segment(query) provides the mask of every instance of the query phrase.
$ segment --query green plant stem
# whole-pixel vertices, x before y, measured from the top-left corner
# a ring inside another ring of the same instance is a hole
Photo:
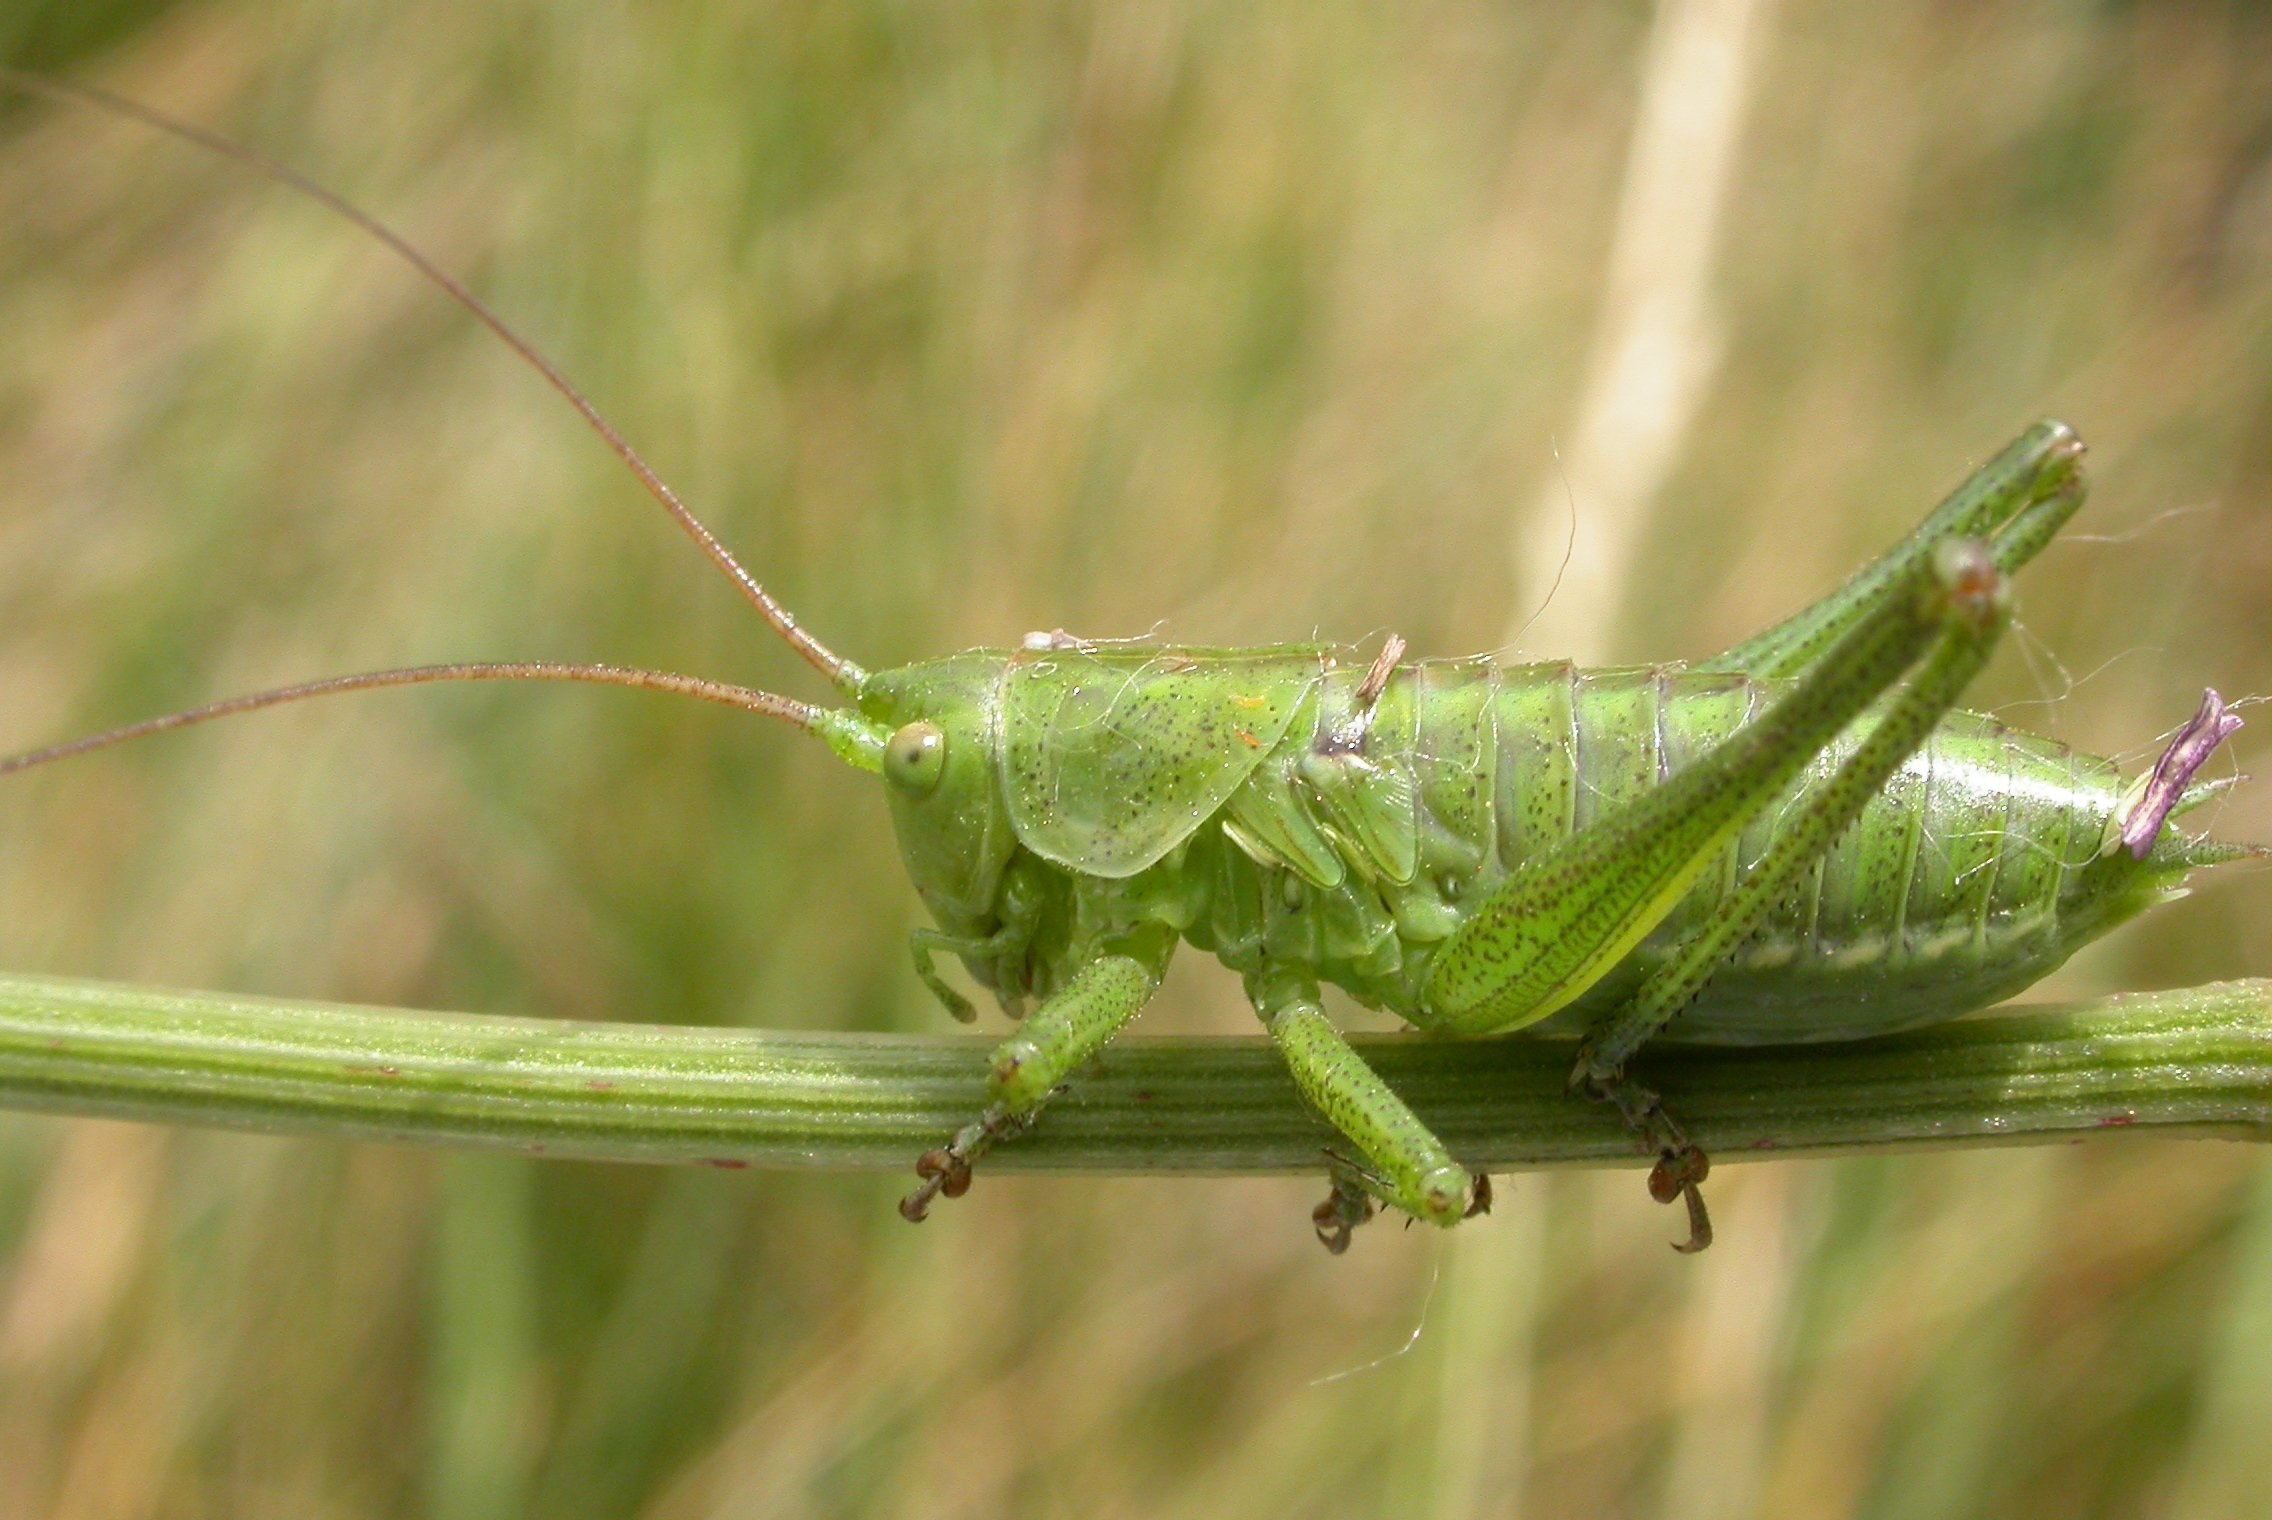
[[[348,1139],[435,1143],[594,1159],[840,1169],[899,1169],[980,1109],[987,1039],[979,1037],[789,1034],[737,1029],[578,1023],[342,1006],[0,975],[0,1106]],[[1868,1043],[1735,1051],[1667,1048],[1649,1051],[1635,1075],[1660,1088],[1715,1159],[2054,1141],[2109,1130],[2272,1141],[2272,981],[2248,980],[1987,1015]],[[1230,1173],[1314,1170],[1333,1136],[1304,1110],[1276,1055],[1262,1038],[1124,1039],[1052,1106],[1037,1129],[989,1157],[989,1170]],[[1357,1040],[1365,1055],[1469,1164],[1501,1170],[1642,1161],[1608,1110],[1563,1095],[1572,1047],[1535,1039],[1455,1040],[1376,1035]]]

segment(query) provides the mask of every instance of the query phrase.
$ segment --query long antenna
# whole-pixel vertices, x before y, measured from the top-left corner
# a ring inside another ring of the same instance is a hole
[[[445,664],[356,673],[237,696],[196,708],[145,720],[78,739],[0,759],[0,776],[157,734],[321,695],[445,682],[500,681],[558,681],[619,686],[690,696],[779,719],[809,732],[814,729],[821,711],[807,704],[751,688],[684,675],[608,665],[547,662],[498,662]]]
[[[129,119],[232,160],[316,202],[370,235],[443,291],[511,348],[574,408],[674,520],[792,648],[847,696],[856,695],[865,673],[802,629],[788,609],[776,601],[562,372],[470,290],[393,229],[333,191],[273,156],[138,102],[91,85],[50,79],[0,66],[0,81],[38,96],[90,106]]]

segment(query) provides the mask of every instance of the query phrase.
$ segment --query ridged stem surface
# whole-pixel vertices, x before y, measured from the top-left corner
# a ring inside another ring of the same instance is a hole
[[[665,1025],[580,1023],[333,1005],[0,975],[0,1106],[347,1139],[432,1143],[594,1159],[836,1169],[899,1169],[981,1108],[986,1037],[785,1033]],[[1872,1042],[1738,1051],[1655,1047],[1634,1074],[1662,1090],[1715,1160],[2062,1140],[2111,1131],[2272,1141],[2272,981],[2249,980],[1994,1013]],[[1314,1170],[1332,1135],[1304,1109],[1276,1054],[1261,1037],[1123,1039],[1052,1104],[1039,1128],[989,1157],[990,1170],[1246,1173]],[[1468,1164],[1496,1170],[1641,1162],[1608,1110],[1563,1094],[1572,1046],[1533,1038],[1458,1040],[1376,1034],[1357,1046]]]

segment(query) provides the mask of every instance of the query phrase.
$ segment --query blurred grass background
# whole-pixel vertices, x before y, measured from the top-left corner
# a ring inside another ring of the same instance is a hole
[[[2036,415],[2066,416],[2095,447],[2091,508],[2022,583],[2024,627],[1978,701],[2094,750],[2144,759],[2200,692],[2272,694],[2272,12],[2255,5],[1705,3],[1571,7],[1247,3],[1090,5],[61,3],[0,5],[0,58],[100,82],[278,152],[396,223],[548,348],[812,628],[871,666],[1054,627],[1232,642],[1397,629],[1427,653],[1502,647],[1600,660],[1702,656],[1826,588]],[[1634,1176],[1517,1178],[1493,1219],[1447,1238],[1378,1228],[1337,1261],[1310,1240],[1311,1183],[989,1180],[918,1232],[892,1214],[901,1180],[570,1167],[0,1115],[0,1515],[2247,1515],[2272,1481],[2272,1173],[2241,1147],[2140,1145],[1729,1169],[1714,1181],[1722,1245],[1686,1262]],[[458,312],[328,216],[221,163],[84,110],[0,101],[0,748],[27,746],[254,686],[381,664],[533,656],[649,663],[810,693],[812,684],[555,400]],[[773,727],[630,694],[535,688],[389,694],[292,710],[11,780],[0,794],[0,962],[19,969],[446,1008],[812,1027],[941,1029],[900,948],[915,913],[872,785]],[[2223,880],[2081,956],[2047,991],[2072,994],[2272,972],[2272,881]],[[1672,224],[1635,192],[1674,11],[1734,94],[1723,169],[1691,161],[1701,127],[1670,111]],[[1246,1029],[1233,980],[1190,958],[1147,1028]],[[1524,629],[1575,515],[1579,561],[1617,570]],[[2220,832],[2272,840],[2272,783],[2223,806]],[[1666,318],[1648,267],[1687,250],[1692,287]],[[1598,429],[1637,393],[1662,436]],[[1620,332],[1673,344],[1620,371]],[[2260,713],[2239,762],[2269,768]]]

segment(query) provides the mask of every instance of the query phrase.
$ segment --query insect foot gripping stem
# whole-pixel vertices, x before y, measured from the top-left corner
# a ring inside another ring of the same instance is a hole
[[[1315,980],[1288,967],[1271,966],[1248,976],[1248,994],[1307,1103],[1357,1147],[1362,1163],[1326,1153],[1332,1191],[1311,1216],[1321,1242],[1335,1255],[1346,1249],[1351,1232],[1374,1216],[1376,1198],[1422,1221],[1446,1227],[1488,1210],[1491,1198],[1488,1179],[1461,1166],[1437,1137],[1340,1035],[1318,1004]]]
[[[1355,1230],[1375,1218],[1391,1184],[1348,1158],[1328,1150],[1325,1155],[1330,1186],[1328,1196],[1312,1210],[1312,1224],[1321,1245],[1332,1255],[1345,1254]],[[1477,1172],[1467,1178],[1468,1205],[1457,1217],[1462,1220],[1491,1212],[1494,1191],[1488,1174]]]
[[[1652,1199],[1666,1206],[1679,1199],[1687,1204],[1690,1233],[1685,1241],[1673,1243],[1674,1251],[1693,1255],[1710,1247],[1714,1233],[1700,1187],[1711,1172],[1708,1154],[1689,1140],[1664,1107],[1660,1094],[1620,1077],[1593,1077],[1581,1066],[1571,1086],[1616,1107],[1628,1127],[1658,1152],[1646,1182]]]
[[[968,1191],[973,1177],[973,1163],[999,1140],[1014,1135],[1029,1125],[1032,1119],[1013,1116],[997,1105],[986,1110],[979,1120],[959,1130],[946,1145],[922,1153],[914,1168],[921,1183],[900,1201],[899,1212],[909,1223],[923,1223],[932,1203],[937,1197],[958,1198]]]
[[[901,1201],[900,1212],[909,1222],[922,1223],[936,1197],[960,1197],[970,1186],[973,1164],[998,1142],[1028,1128],[1071,1073],[1096,1055],[1156,992],[1171,941],[1141,946],[1140,955],[1108,954],[1091,961],[991,1054],[987,1084],[990,1103],[977,1121],[960,1129],[945,1146],[925,1152],[915,1164],[920,1186]]]
[[[1330,1254],[1337,1256],[1346,1253],[1355,1229],[1371,1221],[1378,1210],[1373,1189],[1362,1172],[1345,1158],[1327,1152],[1327,1163],[1330,1185],[1328,1196],[1312,1212],[1313,1227],[1320,1242]]]

